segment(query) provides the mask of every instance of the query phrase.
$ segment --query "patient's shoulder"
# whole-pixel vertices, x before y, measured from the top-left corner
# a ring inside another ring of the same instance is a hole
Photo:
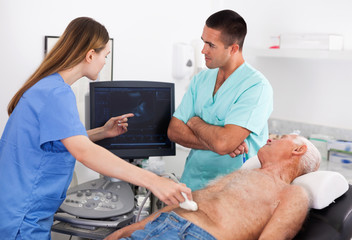
[[[300,186],[296,185],[288,185],[282,189],[280,196],[281,200],[290,201],[299,201],[303,203],[307,203],[309,202],[309,198],[308,194],[304,188]]]
[[[285,193],[289,194],[293,194],[306,195],[307,197],[307,193],[305,189],[301,186],[297,185],[287,184],[288,185],[284,187],[282,191]]]

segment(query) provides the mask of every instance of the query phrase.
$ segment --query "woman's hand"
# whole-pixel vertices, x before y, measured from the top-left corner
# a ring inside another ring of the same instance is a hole
[[[133,113],[129,113],[119,116],[110,118],[105,124],[104,126],[95,128],[87,131],[90,140],[94,142],[97,141],[107,138],[115,137],[124,133],[127,132],[128,123],[127,122],[129,117],[133,117],[134,115]]]
[[[119,116],[110,118],[105,124],[103,127],[105,138],[108,138],[115,137],[124,133],[127,132],[128,122],[128,118],[132,117],[135,115],[133,113],[130,113]]]
[[[185,184],[181,183],[177,183],[167,178],[161,177],[157,177],[160,178],[153,182],[152,186],[148,187],[153,193],[156,196],[167,205],[177,205],[185,201],[184,197],[182,196],[181,192],[184,192],[187,196],[189,200],[193,200],[192,196],[191,189],[186,186]]]

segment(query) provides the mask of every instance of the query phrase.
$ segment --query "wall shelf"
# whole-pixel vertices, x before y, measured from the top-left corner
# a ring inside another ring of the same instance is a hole
[[[282,58],[290,58],[313,59],[317,59],[338,60],[352,60],[352,50],[324,50],[302,49],[275,49],[253,48],[246,48],[243,53],[245,56],[252,57],[259,57]]]

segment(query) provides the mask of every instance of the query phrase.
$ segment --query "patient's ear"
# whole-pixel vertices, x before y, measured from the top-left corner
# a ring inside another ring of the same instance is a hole
[[[305,145],[300,145],[302,146],[297,146],[292,152],[293,155],[297,155],[299,156],[305,154],[307,150],[307,146]]]

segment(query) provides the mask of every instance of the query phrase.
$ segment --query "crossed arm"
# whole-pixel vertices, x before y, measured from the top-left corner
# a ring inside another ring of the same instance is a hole
[[[244,141],[249,135],[251,131],[236,125],[230,124],[223,126],[225,127],[211,125],[205,122],[199,117],[192,117],[186,124],[182,121],[174,117],[173,117],[170,122],[168,130],[168,135],[171,141],[173,141],[185,147],[204,150],[210,150],[221,155],[229,154],[232,158],[244,152],[248,152],[248,148]]]

